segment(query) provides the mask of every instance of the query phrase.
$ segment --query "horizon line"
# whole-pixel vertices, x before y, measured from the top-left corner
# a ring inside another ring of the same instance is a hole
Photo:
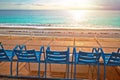
[[[120,10],[120,9],[0,9],[1,10]]]

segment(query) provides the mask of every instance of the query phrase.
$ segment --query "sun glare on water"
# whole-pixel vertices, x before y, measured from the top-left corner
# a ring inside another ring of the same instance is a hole
[[[72,22],[70,23],[79,24],[84,24],[88,22],[90,18],[89,18],[91,15],[92,14],[90,10],[70,10],[68,13],[68,15],[71,17],[69,18],[73,20],[71,20]]]
[[[87,18],[86,18],[88,14],[88,12],[83,10],[74,10],[76,11],[72,11],[71,15],[73,18],[73,20],[77,23],[87,21]]]

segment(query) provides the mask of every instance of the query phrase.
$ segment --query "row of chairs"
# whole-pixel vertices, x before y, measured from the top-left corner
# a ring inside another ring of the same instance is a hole
[[[0,44],[0,61],[7,61],[11,63],[10,66],[10,76],[14,76],[12,74],[12,64],[14,60],[14,56],[17,56],[17,60],[15,61],[17,61],[16,72],[18,77],[19,67],[19,62],[29,62],[38,63],[38,76],[36,77],[40,78],[41,77],[40,74],[40,63],[42,62],[41,57],[42,54],[46,55],[44,57],[44,61],[43,61],[45,64],[44,78],[47,78],[46,73],[47,75],[47,66],[48,62],[50,64],[54,63],[55,64],[66,64],[67,66],[66,72],[67,74],[66,79],[70,79],[69,75],[70,71],[69,68],[70,70],[69,66],[70,64],[74,65],[74,79],[76,79],[76,65],[80,64],[81,65],[93,65],[98,66],[97,76],[97,80],[101,79],[100,78],[100,66],[101,62],[100,61],[100,57],[104,58],[103,59],[104,69],[104,80],[105,80],[106,76],[106,66],[120,66],[120,49],[119,47],[117,52],[113,52],[110,54],[108,54],[104,53],[103,49],[101,48],[93,48],[91,52],[85,52],[81,51],[77,52],[76,47],[73,48],[73,56],[72,54],[73,59],[74,60],[70,61],[70,50],[68,46],[67,50],[61,51],[59,51],[51,50],[49,45],[47,48],[45,53],[44,48],[44,46],[42,46],[40,47],[40,51],[35,51],[34,49],[32,50],[27,50],[26,46],[24,45],[16,45],[14,49],[12,50],[5,50],[2,44]]]

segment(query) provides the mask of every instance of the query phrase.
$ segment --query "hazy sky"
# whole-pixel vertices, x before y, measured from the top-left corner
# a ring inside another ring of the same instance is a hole
[[[120,9],[120,0],[0,0],[0,9]]]

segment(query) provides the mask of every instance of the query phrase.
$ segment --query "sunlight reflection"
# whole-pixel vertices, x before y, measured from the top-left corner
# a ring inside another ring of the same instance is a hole
[[[89,11],[81,10],[77,11],[76,9],[76,11],[72,11],[71,15],[73,16],[73,20],[77,23],[83,22],[88,20],[87,16],[89,15],[88,12]]]

